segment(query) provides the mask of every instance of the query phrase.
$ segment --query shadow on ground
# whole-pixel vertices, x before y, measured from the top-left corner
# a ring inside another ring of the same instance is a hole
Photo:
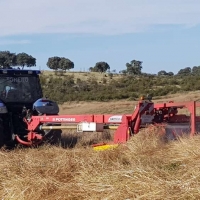
[[[87,146],[98,143],[104,142],[111,141],[113,137],[112,138],[112,133],[109,132],[109,131],[105,131],[101,133],[75,133],[77,132],[71,133],[64,133],[62,134],[61,145],[62,148],[72,148],[82,146]]]

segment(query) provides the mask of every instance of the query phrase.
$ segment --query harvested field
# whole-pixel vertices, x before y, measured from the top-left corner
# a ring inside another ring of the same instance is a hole
[[[128,142],[128,144],[112,150],[95,152],[90,148],[77,147],[72,149],[64,149],[60,147],[53,147],[45,146],[38,149],[20,149],[10,152],[1,152],[0,155],[2,161],[0,165],[1,174],[0,177],[0,196],[4,199],[19,199],[23,200],[32,199],[51,199],[109,199],[198,199],[200,195],[199,186],[200,179],[199,175],[200,163],[199,159],[200,155],[200,149],[199,147],[200,137],[196,137],[192,139],[183,139],[177,142],[173,142],[166,144],[161,141],[158,136],[141,133]]]

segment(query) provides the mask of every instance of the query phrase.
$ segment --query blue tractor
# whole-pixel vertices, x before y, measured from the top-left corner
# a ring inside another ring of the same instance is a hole
[[[58,115],[59,111],[59,108],[56,102],[54,102],[43,97],[42,89],[40,83],[39,74],[42,73],[38,70],[30,70],[8,69],[0,69],[0,147],[5,146],[11,147],[16,146],[17,142],[16,137],[21,139],[18,141],[26,141],[27,135],[28,134],[27,125],[25,119],[30,120],[31,116],[52,115]],[[38,130],[38,134],[42,135],[43,142],[47,142],[53,144],[57,144],[60,140],[62,131],[58,129],[56,130]],[[46,124],[46,126],[50,126],[52,124]]]

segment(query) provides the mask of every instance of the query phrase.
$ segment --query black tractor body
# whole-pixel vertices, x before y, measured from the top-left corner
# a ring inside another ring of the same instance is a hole
[[[0,69],[0,148],[4,145],[11,145],[16,144],[15,135],[18,135],[22,140],[26,140],[27,135],[28,133],[27,129],[27,125],[24,120],[25,117],[29,118],[33,115],[57,115],[59,112],[59,108],[56,102],[54,102],[43,97],[42,89],[40,83],[39,74],[42,73],[38,70],[29,70],[7,69]],[[39,133],[43,136],[47,134],[55,139],[54,134],[56,134],[56,139],[61,138],[61,130],[51,130],[49,131],[42,131]]]

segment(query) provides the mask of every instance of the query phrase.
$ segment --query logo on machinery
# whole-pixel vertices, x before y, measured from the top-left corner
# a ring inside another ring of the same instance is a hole
[[[54,118],[51,120],[58,122],[74,122],[77,120],[74,118]]]
[[[28,77],[19,77],[15,78],[11,77],[7,77],[7,81],[12,82],[17,82],[15,83],[24,82],[28,82]]]
[[[114,115],[116,116],[111,116],[108,120],[108,122],[114,122],[112,123],[122,122],[122,115]]]

